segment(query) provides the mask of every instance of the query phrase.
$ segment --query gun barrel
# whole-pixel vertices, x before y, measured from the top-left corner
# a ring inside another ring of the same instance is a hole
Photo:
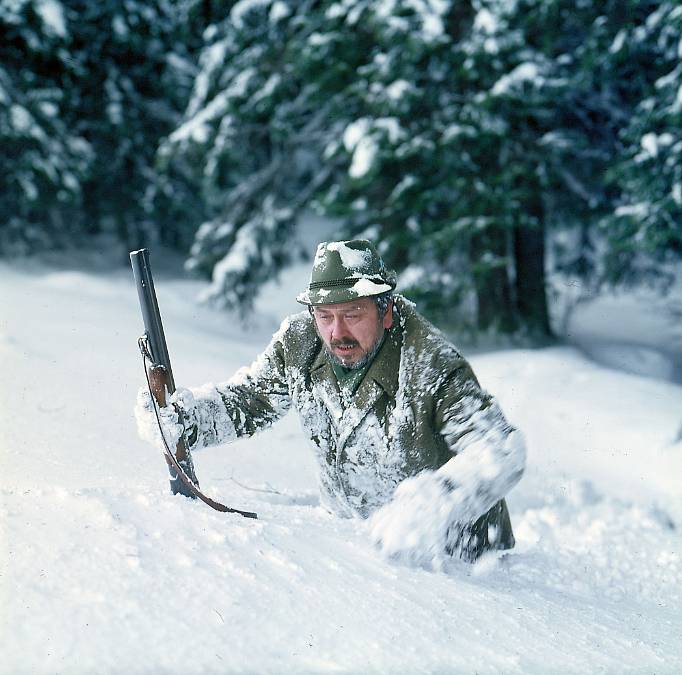
[[[137,289],[146,334],[150,353],[155,365],[162,365],[166,371],[166,385],[170,395],[176,390],[168,351],[152,276],[148,249],[144,248],[130,253],[130,258]]]

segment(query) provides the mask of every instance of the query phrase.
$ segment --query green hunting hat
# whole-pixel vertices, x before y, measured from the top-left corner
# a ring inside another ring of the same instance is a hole
[[[333,304],[346,302],[362,297],[374,296],[393,290],[396,285],[396,278],[394,273],[388,270],[373,244],[366,240],[357,240],[323,242],[318,245],[308,288],[296,298],[298,302],[308,305]]]

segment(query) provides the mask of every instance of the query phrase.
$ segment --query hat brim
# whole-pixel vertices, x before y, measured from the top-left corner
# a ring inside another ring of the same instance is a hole
[[[359,278],[353,285],[345,286],[324,287],[312,289],[307,289],[296,297],[296,301],[302,304],[310,306],[317,305],[338,304],[358,299],[364,297],[371,297],[394,290],[394,286],[384,282],[379,282],[366,278]]]

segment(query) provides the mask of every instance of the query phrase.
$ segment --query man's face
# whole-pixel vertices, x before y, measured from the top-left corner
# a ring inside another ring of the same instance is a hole
[[[363,366],[369,357],[373,356],[385,329],[391,328],[392,322],[392,302],[390,303],[384,316],[380,318],[377,306],[371,298],[361,298],[350,302],[328,305],[318,305],[313,308],[313,315],[318,332],[329,354],[341,365],[351,368]]]

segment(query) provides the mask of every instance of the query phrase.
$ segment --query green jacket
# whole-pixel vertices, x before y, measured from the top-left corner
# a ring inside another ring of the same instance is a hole
[[[489,548],[509,548],[515,545],[508,512],[502,497],[520,478],[525,457],[523,444],[508,442],[515,431],[506,421],[494,399],[481,389],[468,363],[437,329],[424,319],[407,300],[397,295],[394,304],[394,323],[353,398],[344,397],[307,311],[286,319],[266,349],[249,368],[240,370],[229,382],[194,390],[195,407],[187,411],[192,444],[206,446],[250,435],[267,426],[294,407],[299,414],[302,426],[316,451],[323,505],[342,516],[365,516],[389,501],[398,483],[425,470],[437,470],[466,495],[471,521],[468,531],[470,558]]]

